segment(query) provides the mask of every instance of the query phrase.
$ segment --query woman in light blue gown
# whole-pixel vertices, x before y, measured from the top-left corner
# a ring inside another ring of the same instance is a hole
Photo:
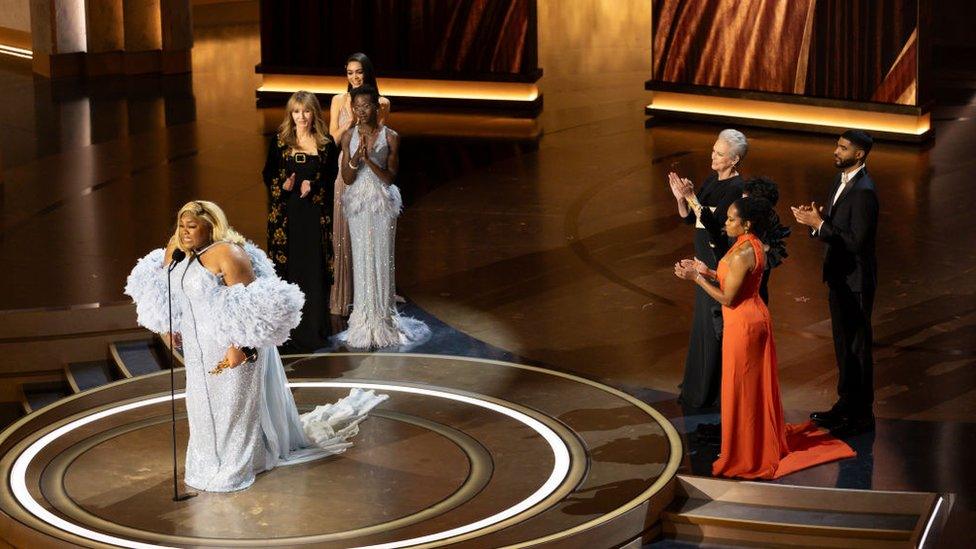
[[[157,249],[140,259],[127,280],[125,291],[135,301],[139,324],[158,333],[168,332],[167,270],[172,265],[173,329],[181,335],[186,375],[186,405],[189,427],[184,482],[199,490],[219,492],[242,490],[253,483],[257,474],[277,466],[301,463],[345,451],[369,410],[387,397],[356,389],[340,401],[299,416],[276,347],[287,341],[289,333],[300,321],[304,296],[297,286],[279,280],[267,255],[230,227],[222,210],[213,202],[195,201],[187,203],[178,213],[176,230],[166,249]],[[186,259],[171,265],[176,248],[186,252]]]

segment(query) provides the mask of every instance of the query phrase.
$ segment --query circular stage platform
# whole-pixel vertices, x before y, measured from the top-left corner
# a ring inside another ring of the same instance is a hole
[[[616,389],[561,372],[504,362],[449,356],[398,354],[333,354],[286,358],[290,383],[301,410],[338,399],[354,387],[371,388],[391,396],[370,415],[348,452],[320,461],[280,468],[260,475],[252,488],[231,494],[203,493],[184,502],[172,502],[169,372],[129,379],[71,397],[24,418],[0,435],[0,471],[5,481],[0,494],[0,531],[16,546],[214,546],[237,547],[306,546],[336,547],[537,546],[613,547],[631,542],[657,523],[660,510],[671,501],[681,449],[679,437],[669,422],[649,406]],[[180,468],[187,439],[181,394],[177,401]]]

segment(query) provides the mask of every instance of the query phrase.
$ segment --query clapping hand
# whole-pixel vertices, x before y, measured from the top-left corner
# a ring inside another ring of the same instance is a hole
[[[677,278],[695,281],[700,274],[697,268],[694,260],[688,259],[684,259],[674,264],[674,273]]]
[[[361,140],[358,153],[362,161],[369,161],[369,156],[368,154],[374,145],[380,131],[372,130],[368,133],[360,132]]]
[[[362,163],[366,157],[366,150],[367,141],[362,130],[363,126],[360,119],[360,124],[356,125],[359,129],[360,143],[351,159],[352,164],[358,167],[362,165]]]
[[[823,222],[822,213],[823,208],[817,206],[816,202],[812,202],[808,205],[804,204],[796,207],[791,207],[791,210],[797,222],[801,224],[805,225],[814,229],[818,229]]]
[[[688,178],[681,178],[674,172],[669,172],[668,177],[671,190],[676,199],[681,200],[686,198],[694,194],[694,185]]]
[[[680,263],[687,267],[693,268],[699,273],[705,276],[709,275],[711,271],[706,264],[696,257],[692,259],[685,259],[680,261]]]
[[[290,191],[293,189],[295,181],[295,173],[292,173],[284,182],[282,186],[285,191]]]
[[[687,259],[679,261],[685,268],[690,268],[694,270],[705,278],[714,280],[716,277],[715,272],[707,266],[704,262],[697,258]]]
[[[362,166],[363,162],[369,158],[366,154],[366,139],[361,138],[359,142],[359,146],[356,150],[355,154],[352,155],[352,163],[358,166]],[[362,133],[359,133],[360,137],[362,137]]]
[[[350,161],[353,166],[357,168],[361,166],[365,155],[365,150],[364,143],[361,141],[359,146],[353,155]]]

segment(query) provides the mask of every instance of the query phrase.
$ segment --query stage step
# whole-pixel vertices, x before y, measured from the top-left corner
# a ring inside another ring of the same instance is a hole
[[[154,345],[163,368],[169,368],[169,337],[165,335],[156,335],[153,341]],[[180,345],[176,345],[174,356],[176,369],[184,367],[182,352],[182,348]]]
[[[153,340],[139,340],[135,341],[117,342],[110,345],[110,354],[123,376],[128,378],[158,372],[163,369],[165,363],[157,354],[156,345]]]
[[[75,393],[81,392],[107,384],[123,377],[121,372],[110,360],[89,361],[72,363],[65,365],[65,373],[70,386]]]
[[[20,385],[22,393],[21,405],[25,413],[30,413],[44,407],[73,393],[66,380],[61,381],[49,382],[38,382],[24,383]]]
[[[24,410],[20,402],[12,401],[0,401],[0,431],[1,431],[24,415]]]
[[[723,546],[884,547],[918,547],[932,524],[939,525],[946,515],[949,499],[933,493],[854,490],[793,486],[756,482],[726,480],[679,475],[675,499],[663,515],[662,529],[665,540]],[[932,520],[935,512],[940,520]]]

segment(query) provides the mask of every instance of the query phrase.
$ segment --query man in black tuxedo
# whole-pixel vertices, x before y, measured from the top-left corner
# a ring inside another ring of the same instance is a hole
[[[836,358],[839,367],[838,400],[830,410],[810,414],[815,422],[841,435],[853,434],[873,429],[874,419],[872,408],[874,398],[871,317],[877,281],[877,267],[875,245],[879,205],[874,183],[867,171],[865,162],[873,144],[871,136],[862,130],[848,130],[839,137],[834,154],[834,164],[841,172],[833,183],[825,210],[814,203],[791,208],[796,221],[811,228],[811,235],[827,244],[823,267],[823,279],[829,290],[829,304]]]

